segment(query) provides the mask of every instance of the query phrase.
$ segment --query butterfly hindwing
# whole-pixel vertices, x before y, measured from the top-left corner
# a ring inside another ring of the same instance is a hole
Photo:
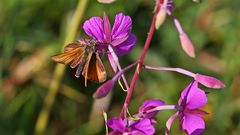
[[[101,60],[99,57],[99,55],[95,53],[92,53],[85,65],[83,72],[83,76],[88,79],[99,83],[102,82],[104,82],[106,79],[106,72]]]
[[[104,82],[107,78],[106,71],[102,62],[98,54],[96,54],[96,69],[98,78],[98,82]]]

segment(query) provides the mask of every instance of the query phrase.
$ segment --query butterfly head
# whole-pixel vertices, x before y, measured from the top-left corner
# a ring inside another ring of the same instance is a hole
[[[96,46],[97,42],[95,39],[91,39],[90,41],[89,39],[89,44],[93,45],[91,46]]]

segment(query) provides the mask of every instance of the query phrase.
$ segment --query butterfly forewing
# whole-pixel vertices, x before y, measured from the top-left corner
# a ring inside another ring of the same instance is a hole
[[[78,65],[81,60],[81,58],[82,58],[85,51],[85,46],[79,45],[81,44],[73,43],[68,45],[65,48],[64,53],[59,54],[52,57],[52,59],[56,62],[62,63],[63,64],[67,64],[71,63],[71,67],[74,68]]]
[[[69,52],[74,50],[80,47],[82,47],[84,51],[85,46],[79,43],[72,43],[68,44],[66,47],[65,45],[64,52]]]

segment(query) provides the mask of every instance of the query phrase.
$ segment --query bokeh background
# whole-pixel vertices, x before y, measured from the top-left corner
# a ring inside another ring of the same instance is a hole
[[[86,36],[82,29],[82,23],[87,19],[93,16],[102,16],[105,11],[108,14],[112,24],[116,13],[122,12],[132,17],[133,25],[132,30],[138,38],[136,46],[130,54],[120,58],[120,62],[123,67],[137,60],[141,52],[150,25],[155,2],[154,0],[118,0],[114,3],[110,4],[101,4],[94,0],[57,0],[53,1],[45,0],[0,0],[0,7],[0,104],[0,135],[30,135],[34,134],[57,135],[91,135],[105,134],[105,129],[102,112],[103,108],[106,111],[109,117],[118,116],[126,94],[121,89],[119,85],[116,85],[112,93],[104,99],[100,100],[95,100],[91,97],[94,92],[100,85],[89,82],[88,87],[84,87],[84,78],[78,79],[74,77],[75,70],[66,65],[63,77],[59,77],[56,81],[56,64],[51,60],[51,56],[60,52],[65,44],[71,20],[79,2],[86,2],[84,7],[81,11],[83,15],[80,23],[76,29],[77,33],[74,39]],[[176,7],[173,12],[180,21],[184,29],[192,39],[196,48],[196,58],[194,59],[188,57],[181,49],[178,35],[171,18],[167,18],[166,21],[160,29],[155,32],[148,55],[145,60],[145,64],[172,67],[180,67],[188,70],[213,76],[218,78],[226,84],[226,88],[219,90],[210,89],[200,86],[200,87],[208,92],[209,103],[203,109],[210,113],[205,117],[206,125],[205,135],[238,135],[240,131],[240,51],[239,43],[240,27],[240,0],[204,0],[198,4],[194,3],[190,0],[174,0]],[[193,79],[174,72],[142,70],[141,74],[136,86],[129,110],[131,114],[137,113],[138,108],[144,100],[154,98],[163,100],[170,104],[176,104],[181,91],[185,88]],[[157,134],[164,134],[165,123],[168,118],[175,111],[163,111],[158,114]],[[41,131],[36,130],[36,123],[39,123],[39,116],[41,112],[44,114],[44,107],[49,115],[45,123],[40,120],[44,125]],[[50,83],[54,80],[61,86],[56,90],[55,95],[51,94]],[[173,126],[171,134],[184,134],[179,128],[177,120]],[[109,78],[113,76],[105,57],[102,57],[108,71]],[[130,82],[134,71],[133,69],[125,74]],[[52,100],[52,105],[48,106],[48,100]],[[49,99],[46,101],[47,94]]]

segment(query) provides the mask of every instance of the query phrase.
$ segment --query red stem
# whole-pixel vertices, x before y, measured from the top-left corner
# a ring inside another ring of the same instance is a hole
[[[143,50],[138,61],[138,65],[136,69],[131,82],[130,87],[127,93],[127,95],[125,99],[125,101],[120,114],[120,117],[125,118],[127,113],[126,114],[128,106],[131,99],[132,94],[134,89],[134,87],[139,76],[139,73],[143,66],[143,62],[146,55],[148,51],[152,38],[155,28],[156,18],[156,17],[160,7],[160,4],[157,4],[156,7],[152,21],[151,27],[150,27],[147,38],[145,42]],[[158,0],[159,3],[163,3],[163,0]]]

